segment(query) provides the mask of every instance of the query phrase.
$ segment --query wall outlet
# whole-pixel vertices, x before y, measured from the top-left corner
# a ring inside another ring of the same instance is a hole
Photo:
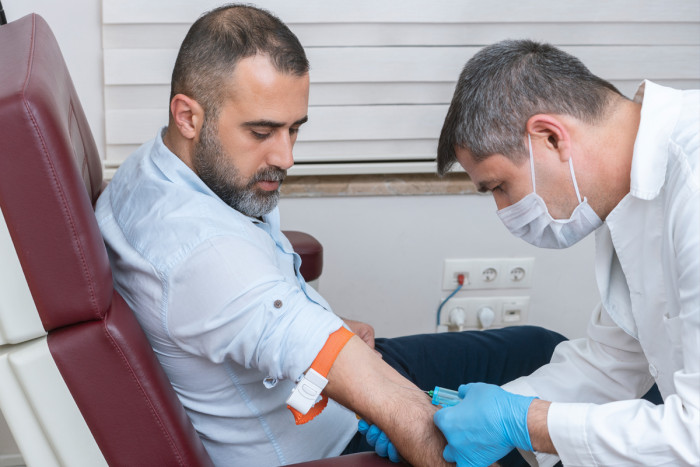
[[[534,257],[524,258],[460,259],[445,259],[444,264],[442,286],[443,290],[453,290],[458,286],[457,279],[458,274],[464,274],[465,278],[463,290],[526,288],[531,287],[534,268]]]
[[[529,304],[529,296],[517,296],[513,297],[505,296],[503,297],[476,297],[452,298],[442,307],[438,332],[472,329],[478,329],[499,328],[527,323]]]

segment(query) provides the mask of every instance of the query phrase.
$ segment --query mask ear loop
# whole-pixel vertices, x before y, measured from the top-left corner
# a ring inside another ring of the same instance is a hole
[[[569,162],[570,170],[575,190],[579,204],[583,202],[583,201],[580,194],[575,175],[573,165],[572,158],[570,155]]]
[[[536,193],[536,188],[534,166],[534,160],[530,134],[528,132],[528,141],[530,158],[531,174],[533,188],[533,192]],[[579,204],[583,202],[578,186],[573,166],[573,160],[571,156],[569,159],[569,165],[573,183]]]
[[[534,166],[534,160],[530,134],[528,132],[529,157],[530,155],[531,177],[533,189],[533,193],[536,193],[535,175]]]

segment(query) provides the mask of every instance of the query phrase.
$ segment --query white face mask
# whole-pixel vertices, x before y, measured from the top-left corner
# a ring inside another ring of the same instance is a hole
[[[586,197],[582,199],[578,188],[571,158],[569,158],[569,164],[574,186],[579,203],[569,219],[553,219],[549,213],[545,202],[536,192],[533,154],[530,136],[528,133],[531,172],[533,191],[518,202],[496,212],[499,217],[512,234],[535,246],[546,248],[566,248],[576,243],[602,225],[602,221],[588,203]]]

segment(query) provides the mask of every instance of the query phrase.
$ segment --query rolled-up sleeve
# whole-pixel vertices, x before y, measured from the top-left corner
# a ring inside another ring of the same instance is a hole
[[[246,368],[253,368],[275,379],[297,379],[310,365],[330,335],[344,324],[342,320],[325,307],[309,298],[294,277],[287,269],[292,268],[292,261],[282,262],[272,246],[234,236],[222,236],[209,239],[191,251],[166,277],[163,311],[163,325],[170,336],[183,350],[219,363],[229,359]]]

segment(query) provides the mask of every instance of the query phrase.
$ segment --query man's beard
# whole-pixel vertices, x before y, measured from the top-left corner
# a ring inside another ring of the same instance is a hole
[[[201,130],[199,142],[195,144],[193,158],[193,168],[202,181],[217,195],[232,208],[250,217],[259,217],[270,212],[277,205],[279,198],[279,189],[272,191],[267,191],[255,188],[255,184],[261,180],[282,182],[286,175],[286,171],[275,167],[268,167],[260,170],[248,181],[242,180],[238,170],[225,152],[218,137],[215,133],[215,129],[205,121]]]

